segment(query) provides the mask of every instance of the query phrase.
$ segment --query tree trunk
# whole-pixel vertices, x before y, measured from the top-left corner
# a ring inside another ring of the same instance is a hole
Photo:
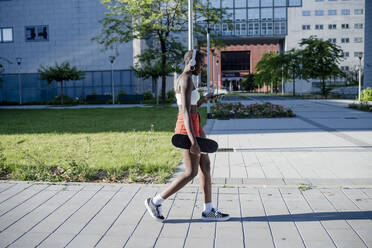
[[[293,96],[295,96],[295,78],[293,75]]]
[[[159,103],[158,99],[159,101],[158,94],[158,85],[157,78],[154,78],[153,76],[152,80],[155,87],[155,94],[156,104],[160,104]]]
[[[162,63],[162,104],[165,104],[166,102],[166,48],[165,44],[166,45],[164,40],[161,40]]]
[[[325,81],[323,77],[322,79],[322,93],[325,98],[327,98],[326,93],[325,85]]]
[[[64,104],[63,99],[63,81],[61,81],[61,105],[63,105]]]

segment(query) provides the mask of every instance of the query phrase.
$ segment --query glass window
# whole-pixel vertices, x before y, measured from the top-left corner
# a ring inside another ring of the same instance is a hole
[[[302,16],[310,16],[311,14],[310,10],[304,10],[306,11],[302,11]]]
[[[210,0],[209,2],[211,7],[214,8],[220,8],[221,7],[220,4],[220,0]]]
[[[266,22],[262,22],[261,25],[261,35],[266,35],[267,33],[267,23]]]
[[[248,20],[252,21],[253,20],[259,20],[259,8],[254,8],[252,9],[248,9]]]
[[[330,41],[332,43],[336,44],[336,38],[329,38],[328,41]]]
[[[286,22],[274,22],[274,34],[276,35],[280,35],[280,34],[284,35],[286,34],[285,23]]]
[[[286,8],[275,8],[274,11],[274,19],[277,20],[285,20],[286,18]]]
[[[248,0],[248,7],[259,7],[259,0]]]
[[[342,56],[345,57],[349,57],[349,52],[344,52],[346,51],[342,52]]]
[[[357,15],[362,15],[363,13],[363,9],[354,9],[354,14]]]
[[[274,6],[281,6],[285,7],[286,5],[286,0],[274,0]]]
[[[354,28],[357,29],[363,29],[363,23],[356,23],[355,25],[354,23]]]
[[[269,22],[268,24],[267,22],[267,34],[273,34],[273,23]]]
[[[315,15],[318,16],[323,16],[324,15],[324,11],[322,10],[315,10]]]
[[[281,23],[278,22],[274,23],[274,34],[280,34],[280,24]]]
[[[303,6],[302,5],[302,0],[290,0],[288,1],[289,7]]]
[[[48,27],[46,26],[27,26],[26,28],[25,26],[26,37],[26,41],[47,41],[48,39]]]
[[[246,0],[235,0],[235,8],[246,8]]]
[[[324,2],[324,0],[315,0],[315,2]]]
[[[271,8],[261,8],[261,20],[272,20],[273,18],[273,12],[272,14],[273,9]]]
[[[328,27],[328,29],[336,29],[337,25],[335,24],[329,24]]]
[[[223,19],[226,20],[231,20],[232,22],[233,18],[233,9],[226,9],[226,11]]]
[[[235,26],[235,35],[247,35],[246,24],[247,23],[236,23]]]
[[[337,15],[337,10],[328,10],[328,15]]]
[[[286,22],[281,22],[281,34],[286,34]]]
[[[0,31],[0,42],[12,42],[13,40],[13,29],[11,28],[1,28]]]
[[[349,29],[349,24],[343,24],[341,25],[342,29]]]
[[[310,30],[310,25],[302,25],[302,29],[305,30]]]
[[[272,7],[273,5],[273,0],[261,0],[261,7]]]
[[[315,27],[316,30],[323,30],[324,27],[323,24],[316,24]]]
[[[241,22],[246,21],[246,9],[235,9],[235,18],[236,22]]]
[[[233,4],[231,0],[223,0],[221,1],[222,3],[222,8],[232,8],[233,6]]]
[[[349,43],[350,42],[349,38],[341,38],[341,43]]]
[[[363,42],[363,38],[361,37],[355,37],[354,39],[354,43],[362,43]]]
[[[362,57],[363,56],[363,52],[354,52],[354,57]]]
[[[342,9],[341,14],[344,15],[350,15],[350,9]]]
[[[248,23],[248,35],[259,35],[259,23],[257,22],[255,23]]]

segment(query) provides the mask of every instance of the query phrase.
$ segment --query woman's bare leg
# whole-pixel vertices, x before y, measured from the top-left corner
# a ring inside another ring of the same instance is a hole
[[[212,191],[211,184],[210,166],[210,162],[208,154],[202,154],[200,160],[200,166],[201,172],[199,176],[200,185],[202,190],[204,199],[204,203],[209,203],[212,201],[211,196],[211,189]]]
[[[200,162],[200,166],[201,172],[199,178],[200,184],[203,194],[204,199],[204,203],[209,203],[212,201],[211,196],[211,189],[212,191],[211,184],[210,166],[210,162],[209,155],[207,154],[201,154]],[[206,138],[206,136],[204,132],[202,132],[200,136],[204,138]]]
[[[189,182],[198,174],[198,170],[200,159],[200,155],[195,155],[191,154],[189,150],[187,150],[183,149],[183,154],[185,167],[185,171],[181,174],[171,183],[167,189],[163,191],[160,195],[163,199],[167,199],[170,196],[175,193],[183,187]]]

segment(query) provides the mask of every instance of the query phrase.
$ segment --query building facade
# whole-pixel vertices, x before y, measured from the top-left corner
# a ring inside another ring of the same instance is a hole
[[[151,90],[151,81],[146,81],[136,78],[131,68],[133,64],[134,56],[140,52],[144,42],[135,41],[120,45],[117,49],[119,54],[111,67],[109,57],[115,53],[111,51],[101,51],[103,47],[91,39],[100,33],[102,26],[99,22],[104,16],[106,9],[100,0],[71,0],[65,1],[47,0],[32,0],[28,1],[16,0],[0,0],[0,57],[5,59],[1,61],[5,69],[2,75],[3,81],[0,85],[0,101],[15,102],[47,101],[60,94],[60,86],[55,82],[48,86],[46,81],[39,80],[39,75],[36,70],[41,66],[49,66],[66,61],[87,73],[84,80],[64,83],[64,93],[70,96],[83,98],[87,95],[94,93],[99,94],[112,94],[112,80],[114,83],[115,95],[121,90],[129,94],[141,93],[145,91]],[[113,80],[110,75],[113,69]]]
[[[210,70],[212,83],[215,87],[230,87],[232,84],[232,89],[239,90],[239,80],[249,73],[254,73],[256,65],[265,52],[280,52],[284,50],[285,38],[288,34],[288,10],[294,8],[298,8],[302,6],[302,0],[237,0],[233,1],[229,0],[210,0],[208,5],[212,8],[223,8],[226,12],[224,17],[221,22],[215,25],[210,25],[210,32],[212,37],[215,36],[224,40],[226,46],[221,50],[213,48],[215,56],[210,61],[213,65]],[[207,25],[206,20],[196,20],[196,24],[206,29]],[[208,1],[204,0],[203,4],[207,6]],[[205,39],[205,37],[197,37],[200,39]]]
[[[288,9],[288,34],[285,40],[285,50],[296,49],[300,48],[299,43],[302,38],[307,38],[313,35],[321,39],[331,41],[340,47],[343,51],[344,58],[340,63],[340,68],[350,74],[356,76],[359,68],[359,58],[364,52],[365,37],[364,33],[365,17],[365,0],[308,0],[303,2],[302,7],[298,8],[292,8]],[[310,80],[309,82],[302,80],[296,81],[296,92],[310,92],[320,90],[317,86],[320,83],[316,80]],[[286,91],[292,91],[292,83],[286,83]]]
[[[366,1],[365,6],[365,38],[364,57],[364,87],[368,87],[372,88],[372,35],[372,1]]]
[[[15,102],[46,101],[60,94],[60,87],[55,83],[48,86],[45,81],[40,80],[37,71],[40,65],[49,66],[66,61],[77,68],[86,72],[86,78],[80,81],[66,82],[64,92],[71,97],[83,98],[94,92],[98,94],[111,94],[113,81],[115,94],[121,90],[131,94],[154,90],[151,80],[143,80],[136,78],[131,68],[135,58],[146,46],[146,42],[135,40],[117,47],[119,54],[112,66],[109,60],[112,51],[100,51],[103,47],[91,39],[100,33],[102,26],[99,21],[103,19],[106,9],[100,0],[70,0],[66,1],[48,0],[0,0],[0,58],[5,70],[2,75],[3,81],[0,85],[0,101]],[[366,11],[365,0],[209,0],[203,0],[203,4],[212,8],[225,8],[226,16],[217,25],[210,25],[211,36],[218,36],[225,41],[226,46],[222,50],[214,49],[215,56],[211,57],[211,82],[213,86],[239,89],[239,82],[245,75],[255,72],[255,66],[265,52],[271,51],[280,52],[294,48],[299,48],[298,43],[302,38],[307,38],[312,35],[334,42],[344,50],[344,59],[340,65],[342,69],[351,71],[357,69],[359,64],[359,55],[363,54],[365,41],[371,38],[371,32],[367,33],[367,29],[372,27],[365,22]],[[314,92],[314,82],[296,81],[296,92]],[[366,81],[370,82],[372,62],[368,62],[368,48],[364,63],[366,71]],[[167,90],[172,89],[175,78],[171,77],[167,79]],[[204,19],[196,19],[196,25],[206,28],[207,24]],[[292,84],[287,82],[285,92],[291,92]],[[187,43],[187,32],[179,34]],[[195,37],[201,41],[207,37]]]

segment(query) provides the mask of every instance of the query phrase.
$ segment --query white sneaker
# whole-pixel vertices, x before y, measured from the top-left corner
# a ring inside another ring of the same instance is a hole
[[[152,199],[151,197],[145,200],[145,204],[146,208],[151,216],[157,221],[161,222],[165,219],[161,212],[161,205],[157,205],[153,204]]]

